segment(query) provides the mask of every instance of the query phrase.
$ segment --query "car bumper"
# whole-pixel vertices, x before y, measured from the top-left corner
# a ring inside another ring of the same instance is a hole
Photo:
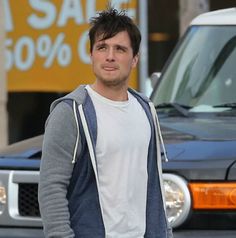
[[[43,235],[43,230],[39,228],[35,229],[23,228],[0,228],[0,238],[45,238],[44,233]]]
[[[235,238],[236,236],[236,230],[177,230],[173,232],[174,236],[174,238],[190,238],[188,237],[195,238]]]

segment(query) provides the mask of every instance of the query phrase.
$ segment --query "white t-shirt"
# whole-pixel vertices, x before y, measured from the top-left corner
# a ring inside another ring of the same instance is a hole
[[[150,125],[147,117],[141,105],[132,94],[128,93],[128,101],[112,101],[96,93],[90,86],[86,86],[95,108],[97,119],[97,135],[96,152],[98,175],[98,179],[100,191],[100,199],[102,204],[103,218],[106,234],[106,238],[143,238],[145,233],[146,223],[146,206],[147,184],[147,161],[148,149],[151,133]]]

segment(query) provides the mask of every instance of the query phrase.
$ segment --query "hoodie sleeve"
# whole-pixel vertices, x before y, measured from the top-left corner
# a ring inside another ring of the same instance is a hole
[[[39,195],[39,203],[41,215],[43,223],[45,237],[50,238],[54,237],[61,238],[74,238],[75,236],[70,224],[70,216],[68,206],[68,201],[66,197],[68,187],[73,169],[72,159],[76,138],[76,125],[72,109],[69,105],[64,102],[60,102],[51,113],[48,119],[43,141],[42,156],[40,168]]]

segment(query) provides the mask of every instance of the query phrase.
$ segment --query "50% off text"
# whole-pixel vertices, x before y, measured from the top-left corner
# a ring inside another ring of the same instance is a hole
[[[72,55],[71,46],[64,42],[65,34],[60,32],[56,37],[54,41],[52,41],[50,36],[46,34],[39,36],[35,43],[32,37],[24,36],[17,40],[13,48],[13,39],[7,39],[5,45],[6,50],[5,53],[6,58],[6,62],[5,66],[8,71],[15,65],[16,68],[23,71],[26,71],[30,69],[34,63],[36,56],[44,59],[43,68],[50,68],[56,59],[58,64],[62,67],[66,67],[70,64],[72,59]]]

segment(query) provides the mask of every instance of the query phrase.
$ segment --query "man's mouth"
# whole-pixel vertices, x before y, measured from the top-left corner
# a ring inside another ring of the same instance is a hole
[[[107,71],[114,71],[118,69],[118,67],[114,66],[105,65],[101,67],[103,68],[103,69]]]

